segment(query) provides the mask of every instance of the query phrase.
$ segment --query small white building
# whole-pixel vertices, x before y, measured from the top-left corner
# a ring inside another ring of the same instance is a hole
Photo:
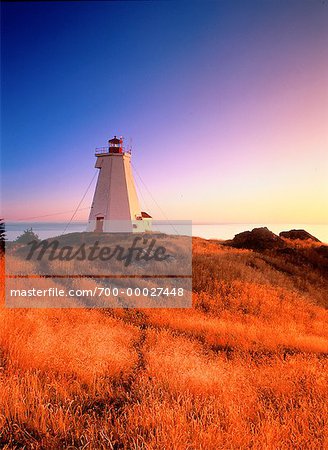
[[[151,230],[151,216],[141,210],[135,186],[131,165],[131,151],[124,151],[122,138],[118,139],[116,136],[108,141],[108,147],[97,148],[95,155],[97,159],[95,167],[99,169],[99,174],[89,217],[87,231],[94,232],[142,232]]]

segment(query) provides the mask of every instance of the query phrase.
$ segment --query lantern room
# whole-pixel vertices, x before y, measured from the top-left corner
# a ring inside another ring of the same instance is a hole
[[[109,147],[109,153],[123,153],[123,140],[121,137],[120,139],[115,136],[114,137],[108,141]]]

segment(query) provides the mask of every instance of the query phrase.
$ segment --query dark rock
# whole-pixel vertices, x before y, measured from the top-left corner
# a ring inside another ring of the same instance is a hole
[[[302,230],[298,230],[295,229],[288,231],[283,231],[279,233],[279,236],[283,238],[287,238],[293,240],[299,239],[300,240],[311,240],[317,242],[321,242],[321,241],[306,231],[301,229]]]
[[[247,231],[237,234],[232,240],[227,242],[227,244],[237,248],[241,248],[257,250],[268,250],[282,248],[286,247],[285,241],[278,236],[272,232],[266,227],[260,228],[255,228],[251,231]]]

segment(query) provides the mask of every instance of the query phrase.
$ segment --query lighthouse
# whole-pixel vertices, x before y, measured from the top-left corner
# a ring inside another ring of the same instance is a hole
[[[97,182],[89,217],[87,231],[94,232],[140,232],[149,231],[151,227],[151,216],[141,210],[135,186],[131,165],[131,151],[125,151],[123,144],[123,139],[115,137],[109,140],[107,147],[97,148],[95,153],[96,159],[97,157],[95,166],[99,171]]]

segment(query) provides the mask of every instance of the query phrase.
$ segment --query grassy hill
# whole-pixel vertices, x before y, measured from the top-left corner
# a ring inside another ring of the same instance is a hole
[[[39,449],[246,449],[325,449],[328,445],[327,425],[328,415],[328,279],[325,264],[327,247],[315,242],[286,241],[284,248],[257,251],[234,247],[229,243],[193,238],[193,309],[26,310],[0,309],[0,447],[6,449],[24,448]]]

